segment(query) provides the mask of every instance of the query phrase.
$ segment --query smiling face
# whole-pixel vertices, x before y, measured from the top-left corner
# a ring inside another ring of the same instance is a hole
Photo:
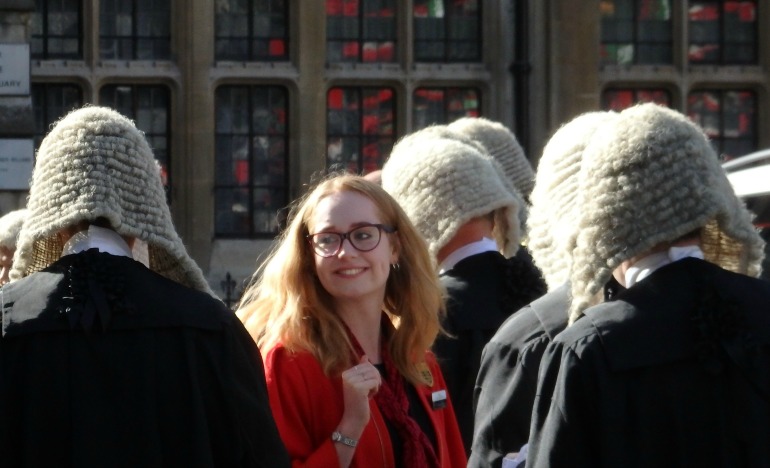
[[[345,239],[337,255],[326,258],[313,254],[316,273],[323,287],[332,297],[336,303],[371,301],[380,304],[383,300],[391,263],[397,262],[398,258],[392,235],[383,232],[378,246],[371,251],[361,252],[351,245],[349,240]],[[333,193],[320,200],[308,222],[309,233],[330,232],[345,233],[359,226],[367,224],[387,224],[380,216],[379,211],[373,201],[364,195],[351,191],[343,191]]]

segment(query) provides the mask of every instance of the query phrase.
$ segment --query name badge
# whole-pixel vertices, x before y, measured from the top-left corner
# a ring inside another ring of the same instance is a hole
[[[447,394],[446,390],[440,390],[432,393],[432,403],[433,409],[440,409],[446,407],[447,403]]]

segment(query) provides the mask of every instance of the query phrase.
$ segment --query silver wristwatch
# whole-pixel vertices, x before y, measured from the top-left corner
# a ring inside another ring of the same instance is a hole
[[[340,443],[350,447],[356,447],[358,443],[358,440],[347,437],[343,435],[338,431],[334,431],[331,436],[332,441]]]

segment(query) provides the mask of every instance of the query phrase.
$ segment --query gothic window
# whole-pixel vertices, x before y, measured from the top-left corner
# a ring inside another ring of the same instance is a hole
[[[287,185],[288,171],[288,128],[287,123],[288,97],[286,89],[280,86],[264,86],[228,85],[217,88],[216,94],[215,213],[215,230],[217,236],[247,238],[272,237],[280,230],[278,214],[289,202]]]
[[[671,0],[602,0],[600,4],[601,22],[601,63],[622,65],[635,64],[672,64],[673,44],[672,39]]]
[[[83,59],[82,48],[81,2],[77,0],[36,0],[36,8],[32,15],[30,24],[31,36],[31,57],[35,59]]]
[[[757,1],[699,1],[689,3],[689,45],[688,54],[689,62],[693,64],[717,64],[721,65],[736,64],[756,64],[758,59],[757,28]]]
[[[413,5],[414,35],[414,56],[416,62],[478,62],[482,60],[481,9],[480,0],[414,0]]]
[[[103,60],[167,60],[171,58],[170,47],[170,0],[100,0],[99,28],[100,34],[100,55]]]
[[[288,9],[286,0],[217,0],[216,5],[216,26],[215,54],[217,60],[246,61],[285,61],[289,59],[288,42]]]
[[[395,47],[397,42],[396,19],[396,0],[326,0],[327,26],[327,62],[332,63],[349,62],[360,63],[383,62],[395,62],[397,58]]]

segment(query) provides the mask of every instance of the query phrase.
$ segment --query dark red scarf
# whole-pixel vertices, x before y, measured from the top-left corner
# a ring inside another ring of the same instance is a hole
[[[383,415],[396,429],[401,438],[403,445],[404,466],[419,468],[435,468],[439,466],[436,454],[429,439],[414,419],[409,416],[409,401],[406,393],[404,377],[398,371],[391,358],[386,344],[387,340],[383,340],[382,356],[385,372],[382,385],[374,397],[376,404]],[[356,339],[346,326],[348,335],[357,355],[354,362],[358,361],[365,353]],[[392,331],[392,325],[387,316],[383,314],[382,326],[384,331],[383,336],[389,336]]]

